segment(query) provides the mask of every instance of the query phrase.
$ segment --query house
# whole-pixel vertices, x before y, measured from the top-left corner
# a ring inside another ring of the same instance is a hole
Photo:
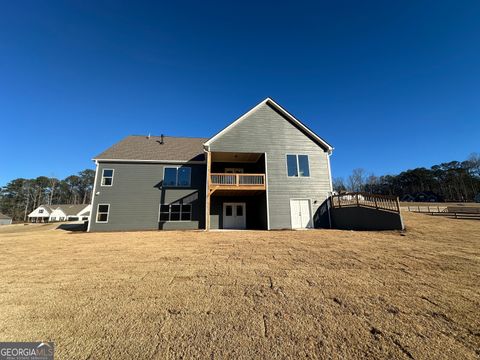
[[[29,221],[30,222],[36,222],[34,223],[41,222],[48,222],[50,217],[50,215],[54,210],[55,208],[48,205],[41,205],[35,209],[28,215]]]
[[[11,218],[8,216],[1,213],[0,214],[0,225],[10,225],[12,222],[12,218]]]
[[[330,158],[333,148],[296,118],[271,99],[267,98],[211,138],[188,138],[164,136],[128,136],[93,159],[96,164],[96,172],[92,205],[92,216],[87,231],[105,231],[171,229],[288,229],[319,227],[313,219],[320,206],[332,192]]]
[[[59,205],[53,205],[57,208],[53,211],[50,216],[49,221],[53,222],[58,221],[85,221],[89,219],[91,208],[91,204],[80,204],[76,205],[66,204],[61,204]]]
[[[59,204],[55,205],[41,205],[30,213],[28,216],[30,222],[45,222],[68,221],[85,221],[89,219],[91,208],[91,204],[80,204],[76,205],[68,204]]]
[[[412,195],[410,194],[406,194],[402,196],[401,201],[404,202],[413,202],[415,201],[415,197]]]

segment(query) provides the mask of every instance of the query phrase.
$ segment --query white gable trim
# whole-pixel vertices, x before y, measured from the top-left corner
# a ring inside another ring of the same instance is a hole
[[[85,204],[86,206],[81,211],[76,214],[76,216],[81,217],[81,216],[85,216],[84,214],[88,212],[91,212],[92,206],[91,204]]]
[[[51,212],[53,211],[53,209],[51,210],[44,206],[45,205],[41,205],[35,209],[29,214],[28,213],[28,217],[49,217]],[[45,212],[41,213],[38,211],[42,209]]]
[[[270,98],[266,98],[246,113],[237,119],[225,128],[211,138],[206,142],[204,144],[207,148],[217,139],[227,132],[232,128],[250,115],[254,112],[261,106],[265,104],[272,105],[278,111],[293,123],[310,136],[316,141],[321,144],[327,149],[328,153],[330,153],[333,151],[333,147],[326,142],[307,127],[299,120],[292,115],[273,100]]]

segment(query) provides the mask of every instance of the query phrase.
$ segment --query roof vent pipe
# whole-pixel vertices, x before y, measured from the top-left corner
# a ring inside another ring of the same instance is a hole
[[[165,135],[161,134],[160,144],[164,144],[164,136]]]

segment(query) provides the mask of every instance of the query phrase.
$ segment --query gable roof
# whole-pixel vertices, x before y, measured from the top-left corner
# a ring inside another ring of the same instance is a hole
[[[0,214],[0,219],[6,219],[11,220],[12,218],[8,216],[1,213]]]
[[[229,125],[218,133],[206,141],[204,145],[208,147],[212,143],[218,138],[220,137],[229,130],[258,109],[260,107],[265,104],[271,107],[283,116],[287,120],[289,121],[307,136],[310,138],[322,148],[330,153],[333,151],[333,147],[320,137],[311,130],[299,120],[297,119],[282,107],[270,98],[267,98],[261,102],[254,107]]]
[[[55,206],[45,205],[40,205],[32,211],[28,216],[30,217],[34,217],[35,216],[31,214],[33,214],[38,210],[41,208],[42,208],[47,211],[47,215],[49,215],[53,212],[56,207]],[[34,215],[37,217],[47,217],[42,215],[40,216],[38,216]]]
[[[105,151],[93,158],[93,160],[106,161],[142,161],[161,162],[165,161],[174,162],[205,162],[203,143],[209,139],[203,138],[179,137],[164,136],[161,144],[161,136],[146,136],[135,135],[128,136]]]
[[[61,204],[59,205],[55,205],[56,207],[56,209],[60,209],[61,210],[68,216],[72,216],[76,215],[90,205],[88,204],[79,204],[75,205],[65,204]]]

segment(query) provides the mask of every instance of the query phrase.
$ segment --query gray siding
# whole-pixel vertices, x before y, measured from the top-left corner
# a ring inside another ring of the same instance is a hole
[[[97,170],[98,172],[96,179],[94,200],[92,208],[90,231],[148,230],[167,229],[193,229],[204,228],[205,216],[205,187],[206,165],[189,164],[181,165],[191,167],[191,188],[163,188],[162,184],[163,178],[163,171],[165,166],[176,166],[172,164],[126,163],[99,163]],[[192,203],[192,222],[167,222],[159,223],[159,205],[173,203],[182,199],[187,203]],[[97,204],[110,204],[110,210],[108,223],[96,223]],[[100,186],[102,169],[114,169],[113,187]]]
[[[290,199],[295,198],[311,199],[312,209],[312,216],[328,196],[330,191],[330,181],[328,165],[328,155],[321,147],[268,105],[264,104],[213,142],[210,147],[210,151],[267,153],[267,178],[270,225],[271,229],[291,228]],[[310,177],[291,178],[287,177],[286,154],[309,154],[310,172]]]
[[[9,225],[13,222],[12,221],[11,219],[0,219],[0,225]]]

